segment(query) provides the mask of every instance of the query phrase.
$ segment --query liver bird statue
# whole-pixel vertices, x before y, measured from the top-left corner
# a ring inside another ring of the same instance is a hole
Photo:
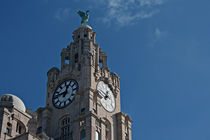
[[[86,23],[87,21],[88,23],[89,15],[88,14],[89,10],[88,10],[85,12],[79,10],[79,11],[76,12],[80,15],[80,16],[82,19],[81,23],[82,25]]]

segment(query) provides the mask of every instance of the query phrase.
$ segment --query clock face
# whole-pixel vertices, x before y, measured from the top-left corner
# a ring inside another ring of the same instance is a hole
[[[54,93],[52,98],[52,102],[55,107],[61,109],[59,108],[63,108],[70,104],[73,100],[75,95],[77,92],[79,88],[78,83],[77,84],[76,80],[70,79],[71,80],[67,80],[60,84],[56,89]]]
[[[102,81],[100,81],[97,86],[97,90],[99,94],[102,98],[101,99],[101,103],[102,105],[107,111],[112,112],[115,110],[115,99],[113,93],[107,84],[106,84]]]

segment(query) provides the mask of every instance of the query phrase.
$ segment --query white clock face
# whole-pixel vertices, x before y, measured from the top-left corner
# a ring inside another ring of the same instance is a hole
[[[75,95],[77,92],[79,87],[77,82],[75,81],[77,80],[69,79],[71,80],[67,80],[60,84],[56,89],[54,93],[52,98],[52,102],[55,107],[61,109],[59,108],[63,108],[70,104],[73,100]]]
[[[97,90],[100,96],[102,97],[101,102],[102,105],[107,111],[112,112],[115,110],[115,99],[113,94],[108,85],[106,84],[102,81],[100,81],[97,86]]]

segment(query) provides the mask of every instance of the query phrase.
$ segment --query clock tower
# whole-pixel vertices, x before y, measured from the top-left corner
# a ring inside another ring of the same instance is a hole
[[[44,108],[40,108],[37,110],[38,116],[38,122],[39,126],[36,134],[42,139],[67,140],[131,140],[131,125],[132,121],[128,115],[121,112],[120,93],[120,77],[115,73],[110,71],[107,65],[107,56],[95,41],[96,34],[91,27],[83,23],[80,27],[73,32],[73,42],[68,45],[67,47],[62,49],[61,54],[61,65],[60,69],[55,67],[51,68],[47,73],[48,80],[47,83],[47,87],[46,104]]]

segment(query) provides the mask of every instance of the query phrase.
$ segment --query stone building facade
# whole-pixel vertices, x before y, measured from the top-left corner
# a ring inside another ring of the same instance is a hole
[[[110,71],[107,65],[107,56],[95,41],[96,34],[89,25],[82,25],[73,32],[73,42],[61,51],[61,68],[52,67],[47,73],[47,88],[46,103],[45,107],[38,108],[35,112],[26,109],[23,102],[16,96],[9,94],[2,95],[0,99],[0,140],[8,139],[15,140],[41,140],[39,139],[48,140],[131,140],[131,125],[132,121],[128,115],[121,112],[120,93],[120,77],[115,73]]]

